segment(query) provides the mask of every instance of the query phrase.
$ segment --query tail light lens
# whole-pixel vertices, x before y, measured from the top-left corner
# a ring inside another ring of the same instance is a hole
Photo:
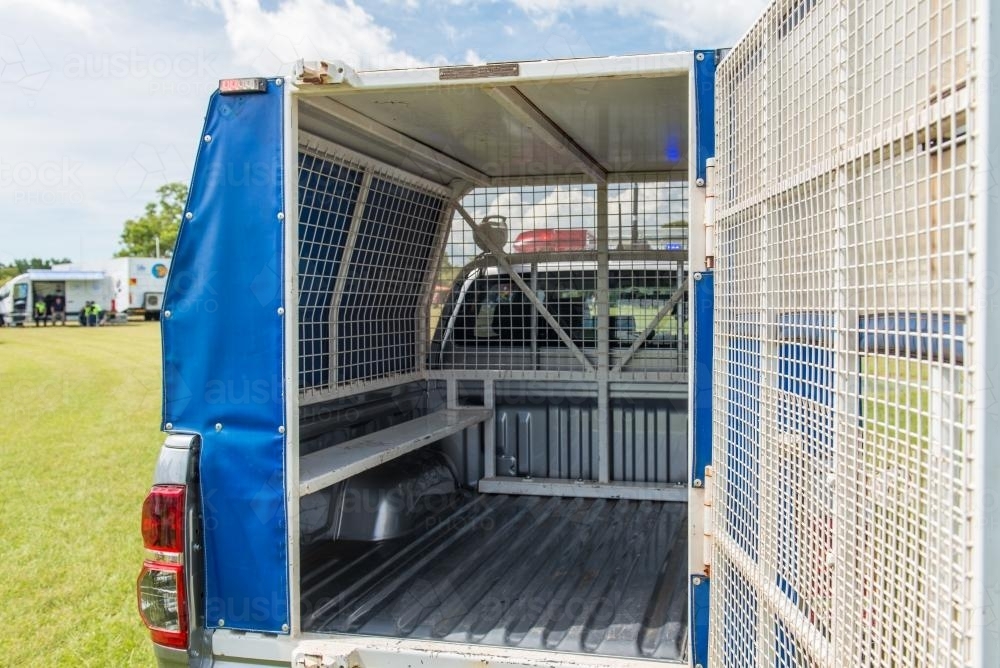
[[[142,513],[142,532],[144,544],[147,550],[175,552],[179,554],[183,552],[184,537],[183,535],[186,487],[179,485],[156,485],[144,501]]]
[[[184,583],[184,571],[183,566],[150,561],[145,561],[137,582],[139,613],[144,623],[150,631],[153,642],[171,647],[186,649],[188,640],[187,604]]]
[[[141,526],[144,545],[148,554],[137,581],[138,610],[143,623],[149,628],[153,642],[175,648],[186,648],[188,641],[188,621],[183,558],[186,487],[181,485],[158,485],[153,487],[143,504]]]

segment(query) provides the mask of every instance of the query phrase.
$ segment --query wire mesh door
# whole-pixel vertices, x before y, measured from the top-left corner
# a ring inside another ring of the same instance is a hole
[[[976,111],[976,3],[971,0],[782,0],[772,3],[752,30],[721,63],[717,75],[717,251],[713,461],[717,479],[709,659],[713,666],[973,666],[977,643],[974,528],[977,524],[974,389],[980,382],[972,330],[976,315],[973,285],[976,274],[974,165],[983,137]]]

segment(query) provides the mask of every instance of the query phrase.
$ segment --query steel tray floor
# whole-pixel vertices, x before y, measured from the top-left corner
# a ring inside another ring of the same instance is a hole
[[[421,535],[390,542],[360,544],[334,543],[304,551],[302,592],[304,629],[313,632],[343,632],[616,656],[683,660],[687,651],[687,510],[685,504],[596,499],[575,499],[498,495],[470,495],[450,505],[428,522],[431,529]]]

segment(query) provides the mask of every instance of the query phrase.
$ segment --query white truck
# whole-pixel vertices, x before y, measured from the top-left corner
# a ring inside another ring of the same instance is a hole
[[[45,300],[57,294],[65,296],[66,312],[69,319],[76,318],[87,301],[95,301],[107,313],[110,309],[114,300],[111,280],[105,272],[62,269],[34,269],[11,279],[0,288],[0,301],[6,324],[18,326],[32,322],[33,306],[38,299]]]
[[[1000,534],[992,527],[1000,485],[1000,417],[987,369],[1000,369],[1000,294],[988,277],[1000,258],[1000,212],[990,194],[1000,146],[989,64],[1000,40],[988,1],[831,2],[779,0],[732,50],[361,72],[337,61],[301,66],[295,77],[225,79],[210,100],[163,306],[163,445],[140,522],[146,554],[137,582],[139,610],[161,666],[636,668],[650,666],[1000,666],[1000,643],[988,596],[999,586]]]
[[[142,315],[146,321],[159,320],[163,298],[171,263],[171,258],[143,257],[117,257],[109,260],[55,265],[55,269],[72,269],[104,272],[110,280],[113,292],[110,308],[117,313],[124,313],[130,316]]]

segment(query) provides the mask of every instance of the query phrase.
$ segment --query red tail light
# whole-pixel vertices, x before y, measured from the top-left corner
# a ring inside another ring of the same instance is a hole
[[[188,621],[184,566],[183,561],[186,486],[177,485],[158,485],[153,487],[143,504],[141,525],[143,540],[149,557],[144,563],[137,581],[137,597],[140,617],[151,633],[152,640],[158,644],[184,649],[188,643]]]
[[[142,512],[142,534],[145,547],[149,550],[180,553],[183,551],[184,537],[183,533],[186,487],[179,485],[156,485],[144,501]]]

